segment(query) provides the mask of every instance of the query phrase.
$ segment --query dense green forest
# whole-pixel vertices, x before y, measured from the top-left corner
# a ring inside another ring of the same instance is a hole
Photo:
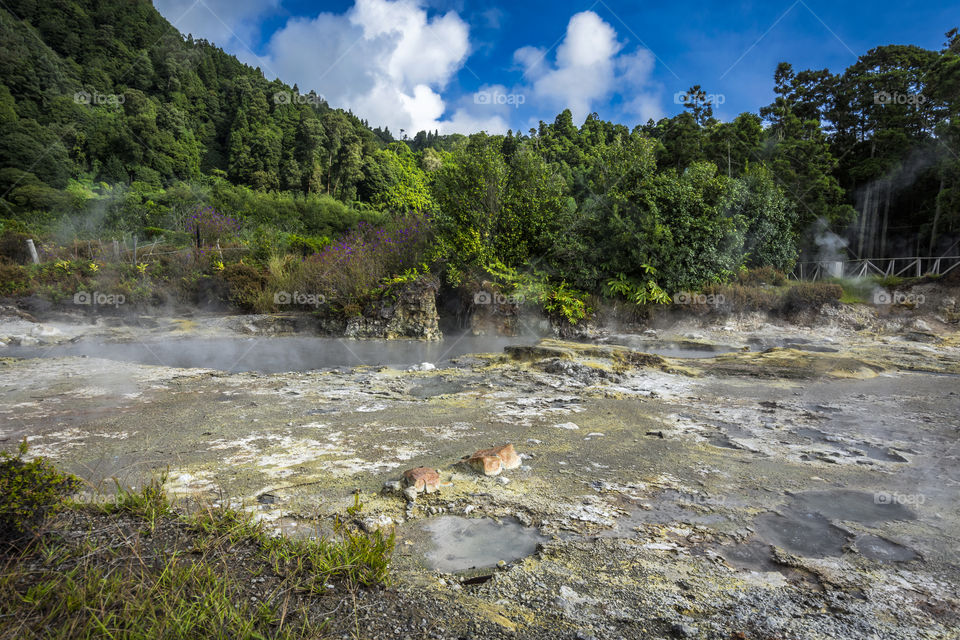
[[[416,228],[418,249],[403,262],[371,271],[377,277],[395,275],[400,267],[433,270],[452,286],[481,275],[509,282],[525,271],[557,287],[655,302],[667,292],[726,281],[743,268],[769,267],[788,272],[801,256],[817,257],[817,236],[829,229],[847,238],[851,256],[934,255],[949,249],[960,237],[960,34],[952,29],[941,52],[896,45],[874,48],[841,74],[779,65],[773,78],[776,100],[756,113],[744,113],[729,122],[718,122],[701,86],[688,90],[684,113],[630,128],[591,116],[578,126],[567,111],[527,132],[443,136],[429,131],[401,140],[318,97],[265,77],[208,42],[181,35],[144,0],[7,0],[0,10],[0,221],[7,232],[28,233],[54,244],[85,238],[133,237],[184,242],[200,210],[231,218],[230,240],[247,247],[260,263],[287,253],[344,258],[349,242],[367,243],[374,228],[405,239]]]

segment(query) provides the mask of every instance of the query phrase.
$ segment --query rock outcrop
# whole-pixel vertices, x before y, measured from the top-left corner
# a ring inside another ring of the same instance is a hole
[[[343,331],[344,337],[357,338],[380,338],[385,339],[412,338],[426,340],[438,340],[442,338],[436,304],[436,293],[439,287],[439,281],[434,276],[423,276],[400,289],[394,297],[388,296],[367,305],[362,314],[347,319]]]

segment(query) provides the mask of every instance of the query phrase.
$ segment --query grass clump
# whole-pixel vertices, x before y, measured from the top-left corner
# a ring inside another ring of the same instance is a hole
[[[358,590],[387,584],[390,564],[394,535],[361,533],[335,522],[333,536],[305,539],[274,537],[246,511],[208,506],[188,514],[173,506],[163,490],[164,474],[134,490],[118,486],[110,501],[64,502],[62,496],[79,488],[79,481],[58,472],[42,459],[24,463],[22,447],[19,456],[2,455],[0,487],[13,487],[32,501],[20,500],[18,509],[3,512],[22,515],[27,504],[45,505],[31,523],[38,531],[24,545],[0,549],[0,638],[44,638],[69,639],[108,638],[129,640],[233,638],[274,639],[313,638],[335,626],[358,627],[348,612]]]
[[[187,560],[174,553],[156,555],[131,545],[100,554],[81,545],[51,555],[33,569],[13,567],[23,558],[10,559],[0,580],[0,591],[4,612],[0,624],[4,637],[164,639],[249,638],[296,638],[291,629],[278,628],[279,613],[269,603],[244,600],[244,584],[210,562]]]
[[[281,537],[265,539],[262,544],[263,552],[277,574],[288,576],[296,588],[315,593],[322,593],[330,582],[339,579],[354,585],[367,587],[387,583],[389,559],[395,543],[395,534],[385,535],[378,531],[372,534],[356,533],[337,523],[333,538],[299,539]]]
[[[60,472],[41,457],[27,462],[24,458],[28,448],[25,438],[20,444],[16,455],[0,451],[0,545],[17,544],[36,536],[46,519],[61,507],[63,499],[77,490],[81,484],[77,478]]]

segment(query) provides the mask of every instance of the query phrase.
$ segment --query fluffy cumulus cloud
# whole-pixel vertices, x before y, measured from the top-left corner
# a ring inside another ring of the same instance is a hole
[[[616,31],[593,11],[584,11],[571,16],[564,38],[557,48],[552,62],[547,50],[530,46],[519,49],[514,53],[514,60],[522,69],[534,98],[539,102],[557,109],[570,108],[576,123],[582,121],[597,105],[625,88],[631,89],[632,98],[623,102],[623,109],[630,114],[654,117],[658,115],[657,98],[640,93],[649,82],[653,67],[653,55],[643,48],[631,53],[624,53],[624,44],[618,41]]]
[[[344,13],[291,18],[253,53],[257,23],[278,10],[279,0],[156,0],[158,8],[181,30],[223,45],[247,63],[261,68],[267,76],[298,84],[302,91],[316,90],[333,106],[348,108],[374,125],[387,125],[395,135],[435,129],[445,133],[505,132],[512,123],[550,117],[558,111],[570,107],[577,122],[599,106],[615,102],[620,115],[634,120],[660,116],[659,96],[647,93],[654,58],[643,48],[628,53],[612,27],[591,10],[578,13],[570,18],[565,36],[554,52],[530,46],[517,50],[513,58],[523,72],[516,85],[484,84],[474,93],[461,95],[449,87],[471,53],[469,25],[455,12],[428,12],[426,0],[358,0]]]
[[[321,14],[314,18],[294,18],[273,34],[265,49],[266,53],[257,60],[248,60],[289,82],[296,82],[303,90],[315,89],[333,105],[350,109],[373,124],[386,124],[398,135],[400,128],[410,133],[425,129],[438,129],[446,107],[441,93],[464,63],[469,51],[469,27],[455,12],[429,17],[423,6],[412,0],[358,0],[345,14]]]

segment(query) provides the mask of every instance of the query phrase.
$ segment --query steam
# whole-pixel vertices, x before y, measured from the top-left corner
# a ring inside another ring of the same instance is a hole
[[[814,260],[831,276],[839,278],[843,277],[843,263],[846,258],[846,249],[848,245],[848,241],[831,231],[826,220],[822,218],[818,218],[813,227],[813,244],[815,248]]]

